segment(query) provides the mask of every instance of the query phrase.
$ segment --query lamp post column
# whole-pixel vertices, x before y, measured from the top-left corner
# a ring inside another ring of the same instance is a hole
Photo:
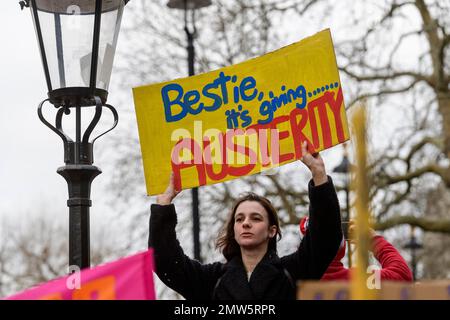
[[[174,9],[180,9],[184,11],[184,28],[187,38],[188,69],[189,76],[195,75],[195,66],[194,68],[195,54],[194,41],[196,34],[195,17],[195,13],[197,9],[208,7],[212,4],[210,0],[169,0],[167,4],[168,7]],[[194,258],[201,262],[200,245],[200,226],[199,203],[199,196],[198,187],[192,189],[192,207],[193,229]],[[189,28],[188,23],[188,13],[189,9],[192,15],[191,18],[192,32]]]
[[[416,267],[416,249],[414,248],[412,248],[411,251],[412,267],[413,278],[414,282],[417,278]]]
[[[403,248],[410,249],[411,253],[411,265],[413,277],[414,282],[417,278],[417,259],[416,254],[418,249],[422,249],[423,247],[422,243],[419,242],[415,236],[415,227],[411,225],[410,238],[409,243],[407,243]]]
[[[199,202],[199,198],[198,187],[192,188],[192,207],[193,229],[194,258],[201,262],[200,243],[200,225]],[[188,67],[188,75],[191,76],[195,75],[195,68],[194,64],[195,58],[195,54],[194,39],[196,30],[195,29],[195,21],[191,20],[194,27],[192,32],[189,30],[187,20],[187,7],[185,10],[185,30],[187,38]],[[193,15],[192,15],[194,20],[194,13]]]
[[[91,184],[94,178],[101,173],[100,169],[91,165],[67,165],[58,169],[57,172],[67,180],[69,194],[69,198],[67,202],[69,209],[69,266],[75,265],[82,269],[90,266],[90,235],[89,212],[92,203],[90,199],[90,192]]]
[[[77,266],[81,269],[90,267],[90,208],[92,204],[90,198],[91,184],[95,177],[102,172],[98,167],[92,165],[93,161],[92,152],[92,143],[83,143],[79,142],[66,144],[66,165],[57,169],[57,173],[64,177],[67,183],[69,198],[67,202],[69,209],[69,267]]]
[[[350,173],[351,165],[348,159],[347,148],[346,143],[343,146],[343,157],[340,163],[333,170],[334,173],[343,174],[344,189],[345,193],[346,200],[345,198],[346,206],[345,215],[343,218],[347,225],[347,229],[350,221],[350,202],[349,198],[350,194]],[[352,266],[352,252],[351,243],[352,242],[348,241],[347,251],[348,263],[349,268],[353,267]],[[348,229],[347,232],[348,234]]]

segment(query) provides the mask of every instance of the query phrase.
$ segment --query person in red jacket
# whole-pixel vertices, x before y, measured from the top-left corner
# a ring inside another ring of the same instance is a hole
[[[381,265],[381,280],[402,281],[412,282],[413,278],[412,273],[406,262],[393,245],[388,242],[385,238],[380,235],[377,235],[373,229],[370,229],[370,232],[372,240],[372,251],[375,257]],[[335,280],[350,280],[350,269],[345,268],[341,260],[345,255],[346,251],[346,242],[343,237],[337,254],[320,280],[326,281]],[[308,227],[308,217],[303,217],[300,222],[300,232],[304,235],[306,234]],[[350,221],[349,232],[351,235],[355,227],[353,221]]]

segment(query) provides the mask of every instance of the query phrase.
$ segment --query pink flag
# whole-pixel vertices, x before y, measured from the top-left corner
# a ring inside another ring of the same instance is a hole
[[[153,276],[153,252],[150,248],[148,251],[128,257],[90,269],[83,269],[82,271],[57,279],[27,290],[21,293],[5,298],[11,300],[151,300],[155,299],[155,294]]]

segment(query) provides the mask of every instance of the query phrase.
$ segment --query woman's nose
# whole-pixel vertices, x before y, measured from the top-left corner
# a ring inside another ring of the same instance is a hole
[[[246,219],[245,219],[243,223],[243,227],[246,228],[250,227],[251,225],[250,226],[250,221]]]

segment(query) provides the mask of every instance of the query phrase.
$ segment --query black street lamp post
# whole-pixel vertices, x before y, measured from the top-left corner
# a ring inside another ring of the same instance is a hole
[[[411,253],[411,264],[413,276],[413,279],[416,280],[417,278],[417,268],[416,251],[423,248],[423,245],[419,242],[415,236],[415,227],[411,225],[411,230],[409,242],[407,242],[404,246],[405,249],[410,249]]]
[[[187,38],[188,68],[188,75],[191,76],[195,75],[194,62],[195,58],[194,39],[196,35],[195,16],[195,10],[212,5],[210,0],[169,0],[167,7],[175,9],[180,9],[184,10],[184,28]],[[193,224],[194,254],[194,258],[199,261],[201,261],[200,246],[200,225],[199,204],[198,187],[192,189],[192,202]],[[191,29],[189,28],[188,21],[188,11],[191,10]]]
[[[114,107],[106,103],[110,78],[124,6],[130,0],[27,0],[19,2],[22,8],[29,6],[33,19],[48,90],[48,98],[39,104],[38,113],[40,120],[63,140],[65,166],[58,168],[57,173],[64,177],[68,185],[69,198],[67,202],[69,209],[69,266],[75,266],[82,269],[90,266],[90,240],[89,209],[91,205],[90,190],[93,179],[102,172],[93,164],[93,145],[96,139],[113,129],[118,123],[118,114]],[[115,121],[111,128],[92,140],[90,136],[101,117],[103,106],[111,111]],[[62,128],[62,117],[75,110],[75,141],[70,138]],[[57,110],[54,126],[43,117],[42,107],[48,100]],[[95,114],[83,134],[81,127],[81,112],[88,107],[95,107]]]
[[[344,217],[343,222],[346,226],[347,229],[349,224],[350,218],[350,204],[349,200],[350,186],[350,175],[349,177],[351,165],[348,159],[347,149],[345,144],[343,144],[344,150],[343,157],[339,165],[334,168],[333,171],[334,173],[343,174],[346,206],[345,216]],[[347,247],[348,262],[350,268],[352,265],[352,255],[351,244],[349,243]]]

